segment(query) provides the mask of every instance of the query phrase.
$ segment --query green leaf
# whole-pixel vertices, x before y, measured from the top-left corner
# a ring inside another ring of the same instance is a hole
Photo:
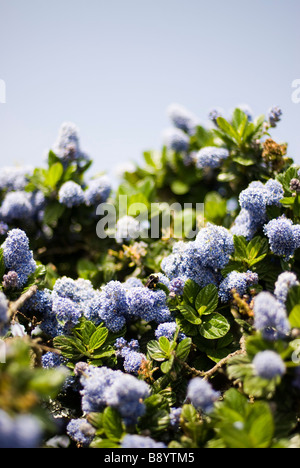
[[[242,236],[236,236],[235,234],[234,238],[235,256],[236,259],[240,259],[245,260],[243,259],[247,258],[247,243],[246,239]]]
[[[0,249],[0,278],[2,279],[4,274],[5,274],[6,267],[5,265],[3,253],[3,249],[1,247]]]
[[[217,123],[220,130],[221,129],[229,139],[231,139],[234,143],[238,145],[239,144],[241,139],[239,134],[234,128],[227,120],[222,117],[220,117],[217,119]]]
[[[294,306],[289,316],[289,320],[292,327],[293,328],[300,328],[300,304]]]
[[[179,343],[176,349],[176,357],[183,361],[186,361],[190,352],[192,342],[191,338],[185,338]]]
[[[197,296],[200,290],[200,286],[198,284],[191,280],[188,280],[185,284],[184,288],[183,297],[184,301],[193,306],[195,302]]]
[[[51,225],[58,221],[65,211],[65,206],[61,204],[57,201],[52,202],[46,206],[43,219],[46,225]]]
[[[160,348],[163,352],[164,353],[167,355],[170,353],[171,345],[171,344],[167,338],[163,336],[159,338],[159,342]]]
[[[92,352],[97,349],[101,348],[102,346],[105,342],[107,338],[108,334],[108,329],[103,327],[99,328],[97,328],[97,329],[93,334],[90,339],[89,344],[89,348],[90,352]]]
[[[103,422],[103,428],[107,438],[115,442],[118,442],[121,438],[123,434],[123,428],[122,419],[120,415],[116,409],[109,407],[104,410],[102,424]]]
[[[163,361],[166,359],[166,356],[164,352],[162,352],[159,342],[155,340],[148,341],[147,350],[150,358],[158,362]]]
[[[182,315],[183,315],[184,319],[191,323],[195,325],[200,325],[202,321],[197,314],[194,308],[186,304],[187,305],[182,305],[178,307],[179,310]]]
[[[63,175],[64,170],[63,165],[59,162],[57,162],[52,165],[48,171],[45,181],[45,184],[50,186],[51,188],[55,189],[58,183],[62,177]]]
[[[164,374],[168,374],[171,370],[173,366],[174,362],[174,356],[171,356],[170,359],[169,359],[161,364],[161,369]]]
[[[230,329],[230,325],[225,317],[218,313],[214,313],[207,316],[203,317],[203,321],[199,328],[200,334],[205,338],[211,340],[217,339],[221,338],[227,334]]]
[[[184,195],[188,193],[190,189],[189,185],[186,183],[179,180],[175,180],[177,181],[172,182],[171,187],[172,192],[176,195]]]
[[[199,294],[198,294],[195,302],[195,306],[200,316],[204,315],[208,315],[214,312],[216,309],[218,305],[219,299],[218,294],[218,290],[216,286],[212,284],[209,284],[201,290]]]
[[[52,369],[48,370],[40,369],[35,369],[35,372],[32,377],[29,383],[29,388],[34,391],[43,396],[49,398],[55,398],[59,392],[68,375],[68,371],[65,369]]]

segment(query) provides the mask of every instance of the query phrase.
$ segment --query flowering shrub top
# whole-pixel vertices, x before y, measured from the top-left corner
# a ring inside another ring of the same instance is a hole
[[[211,126],[204,127],[198,118],[178,104],[167,109],[172,126],[163,133],[163,150],[144,153],[145,165],[126,171],[116,192],[108,177],[100,173],[86,181],[92,160],[81,148],[77,126],[64,123],[48,157],[47,167],[38,168],[3,168],[0,178],[0,327],[1,331],[0,398],[0,447],[18,447],[71,446],[105,448],[252,448],[299,447],[300,331],[300,170],[287,155],[287,145],[273,141],[270,132],[281,119],[282,111],[274,106],[266,116],[255,118],[249,108],[239,106],[227,120],[217,109],[210,113]],[[166,203],[193,203],[179,213],[166,207]],[[178,222],[189,220],[188,230],[176,238]],[[204,202],[204,213],[199,213],[195,206]]]

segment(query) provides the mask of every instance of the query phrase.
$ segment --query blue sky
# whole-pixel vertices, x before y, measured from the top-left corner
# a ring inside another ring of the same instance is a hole
[[[272,105],[280,105],[284,112],[283,122],[273,134],[277,139],[290,142],[289,155],[300,162],[300,141],[299,136],[300,106],[291,101],[292,82],[300,77],[300,27],[300,0],[152,0],[148,2],[140,0],[0,0],[0,79],[5,80],[7,91],[7,103],[0,105],[0,165],[19,163],[41,165],[44,153],[54,142],[62,121],[73,121],[80,129],[82,149],[88,152],[94,160],[94,170],[113,172],[116,165],[132,160],[140,160],[143,150],[160,148],[162,131],[168,124],[166,109],[171,102],[181,103],[205,121],[209,111],[216,106],[229,110],[239,103],[248,103],[257,114],[265,113]]]

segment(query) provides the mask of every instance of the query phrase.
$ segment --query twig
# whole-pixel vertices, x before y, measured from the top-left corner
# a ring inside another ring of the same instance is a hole
[[[19,299],[15,301],[10,303],[8,311],[9,316],[14,318],[15,316],[25,303],[28,300],[33,296],[35,295],[38,289],[37,285],[33,285],[23,294],[21,295]]]

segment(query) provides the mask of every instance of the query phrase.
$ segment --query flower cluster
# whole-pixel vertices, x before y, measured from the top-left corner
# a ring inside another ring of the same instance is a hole
[[[239,201],[241,209],[240,213],[237,217],[231,229],[232,234],[243,236],[249,241],[261,227],[268,221],[267,212],[267,207],[272,205],[279,206],[280,202],[284,195],[284,191],[282,185],[276,180],[271,179],[265,184],[264,183],[257,181],[250,183],[249,187],[241,192],[239,197]]]
[[[252,273],[254,272],[249,271],[245,273],[241,273],[236,271],[233,271],[222,281],[219,287],[219,296],[222,302],[228,302],[232,296],[232,293],[235,292],[242,296],[247,293],[248,288],[258,283],[258,277],[257,273]]]
[[[144,382],[131,375],[125,374],[120,371],[114,371],[105,367],[98,368],[90,366],[84,373],[80,380],[84,390],[81,391],[82,399],[82,410],[87,413],[100,411],[104,406],[110,406],[117,409],[124,419],[125,423],[129,425],[135,423],[139,417],[143,415],[145,410],[145,406],[143,400],[149,396],[149,386]]]
[[[24,414],[19,416],[14,419],[4,411],[0,409],[0,448],[16,448],[20,449],[37,448],[42,440],[42,428],[38,419],[31,415]]]
[[[269,240],[270,247],[272,251],[275,255],[289,259],[294,255],[296,249],[300,248],[300,225],[294,225],[292,221],[284,216],[280,217],[272,220],[264,226],[264,231]]]
[[[226,148],[212,147],[204,147],[195,155],[196,167],[200,169],[207,169],[205,168],[215,169],[219,168],[224,160],[226,160],[229,156],[229,152]]]
[[[265,339],[273,341],[287,336],[290,331],[290,326],[285,309],[281,303],[269,292],[261,292],[254,298],[254,315],[255,319],[254,324],[255,328],[260,331]]]
[[[25,232],[19,229],[14,229],[9,232],[5,241],[2,246],[5,266],[8,271],[15,271],[18,275],[18,287],[21,287],[25,285],[30,275],[34,273],[36,269],[36,263],[33,257],[33,253],[29,248],[29,240]]]
[[[255,370],[255,372],[258,376],[267,380],[271,380],[277,377],[281,377],[285,374],[286,369],[285,365],[282,359],[278,354],[273,351],[268,351],[259,352],[255,357],[253,361],[253,365]]]
[[[205,380],[197,377],[191,380],[189,384],[187,393],[187,397],[191,402],[195,408],[204,412],[205,413],[209,413],[213,410],[214,404],[220,397],[220,393],[215,391],[209,383]]]
[[[56,156],[60,158],[64,165],[66,165],[73,161],[79,163],[82,161],[86,162],[89,161],[89,156],[85,153],[81,151],[79,137],[79,130],[76,125],[71,122],[64,122],[60,128],[57,140],[54,144],[52,149]]]

